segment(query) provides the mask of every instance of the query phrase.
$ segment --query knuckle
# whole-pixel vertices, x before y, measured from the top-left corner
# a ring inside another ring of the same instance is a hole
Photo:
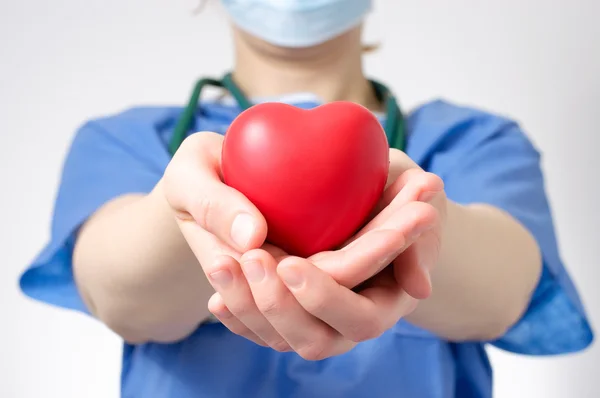
[[[426,184],[432,182],[434,182],[436,177],[433,173],[425,171],[420,171],[417,176],[418,180],[417,181],[422,184]]]
[[[407,179],[410,183],[413,179],[417,178],[424,173],[423,170],[422,170],[418,168],[411,168],[403,173],[402,177]]]
[[[304,305],[305,309],[310,313],[316,316],[325,312],[327,308],[328,302],[326,295],[322,293],[315,293],[311,295],[311,297]]]
[[[229,307],[230,312],[237,318],[240,319],[246,318],[251,315],[255,312],[251,305],[242,303],[238,303],[233,305]]]
[[[276,316],[282,312],[282,302],[275,297],[271,297],[260,302],[257,305],[261,313],[267,317]]]
[[[209,230],[209,223],[215,208],[215,202],[211,198],[206,196],[202,196],[197,199],[194,204],[192,211],[192,215],[197,223],[204,229]]]
[[[319,361],[327,358],[329,356],[327,354],[329,349],[330,343],[329,339],[325,339],[316,339],[312,342],[304,346],[296,351],[302,358],[308,361]]]
[[[290,346],[285,340],[281,339],[280,339],[271,344],[270,343],[270,347],[276,351],[281,352],[287,352],[291,351],[291,347]]]
[[[246,327],[242,324],[236,322],[226,326],[233,333],[240,336],[248,339],[252,337],[253,337],[253,333]]]
[[[419,216],[423,217],[428,220],[433,221],[434,221],[437,216],[438,218],[438,210],[432,204],[424,202],[415,202],[415,209],[420,213]]]
[[[209,302],[208,309],[211,313],[212,314],[219,319],[228,319],[233,317],[233,316],[229,310],[223,305],[214,305],[210,303]]]
[[[225,321],[234,318],[233,314],[227,309],[217,308],[212,308],[214,309],[209,308],[209,310],[217,319]]]
[[[441,186],[443,189],[444,185],[444,182],[442,178],[436,174],[435,174],[431,172],[426,172],[425,174],[430,181],[436,184]]]
[[[228,326],[228,329],[233,333],[247,339],[251,339],[254,338],[254,334],[245,326],[241,324],[237,324]]]
[[[385,329],[384,328],[382,322],[377,319],[366,322],[361,322],[354,324],[347,338],[354,342],[358,343],[378,338],[382,335]]]

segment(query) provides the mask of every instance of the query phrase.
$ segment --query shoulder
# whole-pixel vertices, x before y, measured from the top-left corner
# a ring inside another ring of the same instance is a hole
[[[102,132],[102,134],[123,136],[128,134],[135,134],[135,135],[156,133],[169,128],[175,123],[178,116],[182,112],[182,107],[169,107],[163,106],[147,107],[133,107],[112,113],[98,116],[89,119],[82,125],[81,130],[88,131]]]
[[[81,130],[96,133],[101,133],[107,136],[123,140],[135,140],[148,139],[148,136],[158,137],[163,141],[167,141],[185,108],[181,106],[135,106],[118,112],[89,119],[82,125]],[[239,111],[235,107],[212,100],[204,101],[199,105],[195,122],[198,130],[208,130],[222,133]]]
[[[169,160],[167,137],[181,111],[180,107],[132,107],[119,111],[90,118],[80,125],[73,135],[64,166],[66,170],[75,172],[83,167],[108,167],[107,165],[123,164],[143,166],[152,169],[160,170]]]
[[[500,127],[503,125],[516,123],[513,119],[495,112],[444,100],[439,99],[419,105],[409,114],[408,119],[409,124],[415,129],[427,128],[430,129],[437,129],[441,132],[448,132],[452,130],[458,129],[462,130],[468,127],[485,124]]]
[[[176,125],[185,108],[181,106],[136,106],[113,113],[90,118],[78,128],[72,141],[70,157],[95,159],[120,157],[134,158],[144,163],[165,165],[170,159],[168,147]],[[197,131],[206,130],[223,134],[226,128],[236,114],[236,108],[209,101],[205,101],[198,108],[193,128]]]
[[[95,116],[84,121],[76,131],[72,143],[72,150],[80,147],[91,148],[103,148],[112,150],[120,148],[132,153],[148,151],[152,152],[163,149],[170,133],[182,111],[182,107],[156,106],[135,106],[111,113]]]
[[[481,108],[474,107],[442,100],[435,100],[416,107],[407,117],[407,125],[409,132],[407,152],[420,163],[440,154],[460,156],[467,154],[483,145],[509,140],[515,145],[537,154],[537,150],[517,120],[502,114]]]

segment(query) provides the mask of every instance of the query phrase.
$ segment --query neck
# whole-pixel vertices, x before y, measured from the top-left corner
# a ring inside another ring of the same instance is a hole
[[[239,31],[235,31],[236,59],[233,75],[236,82],[248,97],[269,97],[301,92],[309,92],[319,96],[324,102],[341,101],[352,101],[377,112],[381,107],[369,82],[363,72],[360,31],[356,29],[319,46],[303,49],[284,49],[270,46],[246,35]]]

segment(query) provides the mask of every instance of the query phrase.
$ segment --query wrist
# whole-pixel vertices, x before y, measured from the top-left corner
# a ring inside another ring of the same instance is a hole
[[[165,192],[164,181],[162,178],[149,193],[143,198],[144,206],[146,207],[146,211],[158,220],[162,224],[167,223],[176,227],[177,226],[175,213],[168,201]]]

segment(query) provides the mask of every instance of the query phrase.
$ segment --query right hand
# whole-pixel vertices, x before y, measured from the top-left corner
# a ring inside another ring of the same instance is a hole
[[[267,234],[267,224],[259,210],[241,193],[223,183],[221,179],[221,151],[224,137],[218,134],[209,132],[199,132],[188,137],[182,144],[165,171],[162,183],[165,197],[174,212],[181,231],[193,252],[210,278],[215,265],[231,258],[238,260],[243,252],[263,246]]]

